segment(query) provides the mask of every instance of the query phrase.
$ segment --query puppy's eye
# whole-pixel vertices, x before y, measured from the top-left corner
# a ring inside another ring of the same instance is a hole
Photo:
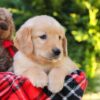
[[[39,36],[41,40],[42,39],[47,39],[47,35],[44,34],[44,35]]]
[[[59,36],[59,41],[61,38],[61,36]]]

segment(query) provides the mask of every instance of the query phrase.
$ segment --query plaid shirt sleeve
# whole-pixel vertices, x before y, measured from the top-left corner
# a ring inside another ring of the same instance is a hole
[[[0,75],[0,100],[81,100],[82,97],[87,85],[87,80],[85,75],[83,71],[77,70],[75,72],[71,73],[72,74],[66,76],[64,86],[62,90],[61,92],[60,90],[60,92],[56,94],[52,94],[47,88],[46,86],[44,89],[34,87],[28,79],[21,76],[18,76],[13,73],[9,72],[1,72]]]

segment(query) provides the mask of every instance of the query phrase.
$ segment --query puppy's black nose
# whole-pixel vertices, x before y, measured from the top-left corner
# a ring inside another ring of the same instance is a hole
[[[56,48],[53,48],[52,50],[55,56],[59,56],[61,52],[60,49]]]
[[[0,25],[0,29],[4,30],[8,30],[8,27],[7,23],[5,23],[1,22]]]

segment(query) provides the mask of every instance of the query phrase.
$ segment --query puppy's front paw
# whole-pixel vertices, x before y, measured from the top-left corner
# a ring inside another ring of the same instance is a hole
[[[41,71],[37,71],[33,72],[32,71],[27,75],[25,76],[28,77],[31,82],[34,86],[43,88],[43,87],[47,86],[48,80],[48,78],[45,72]]]
[[[37,87],[41,87],[42,88],[46,86],[47,86],[48,80],[47,76],[44,72],[40,72],[38,75],[34,76],[34,78],[32,80],[33,84]]]
[[[56,93],[62,90],[62,89],[64,85],[64,78],[59,76],[60,75],[56,75],[58,74],[56,73],[51,72],[49,75],[49,83],[48,88],[52,93]]]

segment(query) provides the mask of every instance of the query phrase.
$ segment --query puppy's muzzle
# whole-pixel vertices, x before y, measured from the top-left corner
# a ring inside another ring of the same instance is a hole
[[[0,29],[5,30],[5,31],[8,30],[8,24],[4,22],[0,22]]]
[[[59,56],[61,52],[59,48],[53,48],[52,50],[53,54],[55,57]]]

